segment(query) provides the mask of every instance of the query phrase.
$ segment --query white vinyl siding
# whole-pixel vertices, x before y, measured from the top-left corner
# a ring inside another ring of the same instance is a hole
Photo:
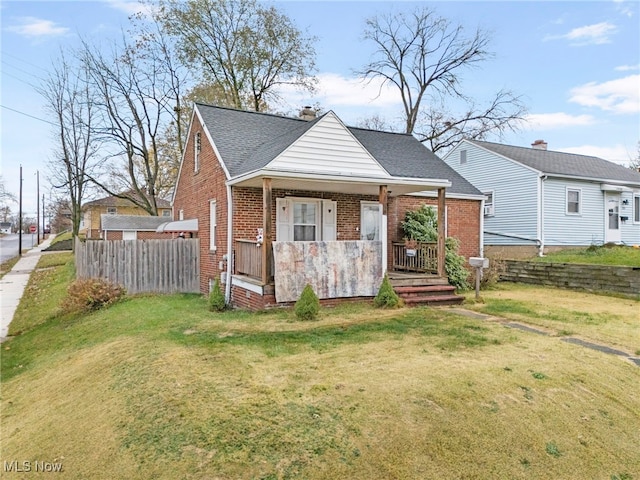
[[[539,177],[537,172],[469,143],[462,142],[444,157],[444,161],[482,192],[493,192],[494,216],[484,216],[484,232],[496,232],[502,235],[484,234],[485,245],[513,245],[532,244],[532,240],[527,241],[516,237],[536,238],[538,223],[538,185]],[[460,150],[467,150],[467,160],[465,164],[460,164]]]
[[[550,246],[573,245],[587,245],[603,243],[604,237],[604,195],[598,184],[550,178],[545,181],[544,192],[545,192],[544,221],[545,245]],[[580,215],[574,214],[567,214],[567,193],[571,190],[580,190]]]
[[[363,176],[376,176],[389,177],[389,175],[336,117],[331,113],[321,119],[281,154],[270,163],[267,168],[277,170],[338,175]]]
[[[210,250],[215,252],[217,248],[216,243],[216,238],[217,216],[217,204],[216,200],[210,200]]]

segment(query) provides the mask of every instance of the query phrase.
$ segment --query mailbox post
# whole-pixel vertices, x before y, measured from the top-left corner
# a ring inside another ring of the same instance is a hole
[[[476,277],[475,286],[475,296],[476,300],[480,300],[480,281],[482,274],[482,270],[489,267],[489,259],[481,257],[470,257],[469,262],[470,266],[474,267],[476,272],[475,279]]]

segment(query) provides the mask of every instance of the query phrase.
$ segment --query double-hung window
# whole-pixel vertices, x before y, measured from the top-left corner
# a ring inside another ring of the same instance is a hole
[[[573,188],[566,188],[566,213],[572,215],[579,215],[581,212],[581,189]]]
[[[216,236],[217,218],[216,216],[217,204],[216,200],[210,200],[210,251],[216,251]]]
[[[318,202],[311,202],[297,201],[293,203],[293,241],[313,241],[317,240],[318,224]]]
[[[638,194],[634,194],[633,199],[633,219],[634,223],[640,223],[640,193]]]

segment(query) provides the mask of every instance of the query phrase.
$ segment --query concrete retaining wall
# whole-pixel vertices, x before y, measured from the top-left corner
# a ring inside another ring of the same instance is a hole
[[[640,298],[640,267],[632,267],[554,263],[532,262],[513,260],[505,260],[505,270],[501,275],[501,280],[505,281],[554,286],[564,288],[590,291],[595,292],[608,292],[636,298]]]

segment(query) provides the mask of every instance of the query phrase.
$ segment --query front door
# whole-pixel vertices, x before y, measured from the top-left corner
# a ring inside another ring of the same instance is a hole
[[[377,241],[381,240],[380,232],[381,222],[381,204],[377,202],[361,202],[361,240]]]
[[[616,193],[607,193],[605,197],[605,243],[612,242],[617,243],[621,243],[620,220],[619,210],[620,202],[620,195]]]

